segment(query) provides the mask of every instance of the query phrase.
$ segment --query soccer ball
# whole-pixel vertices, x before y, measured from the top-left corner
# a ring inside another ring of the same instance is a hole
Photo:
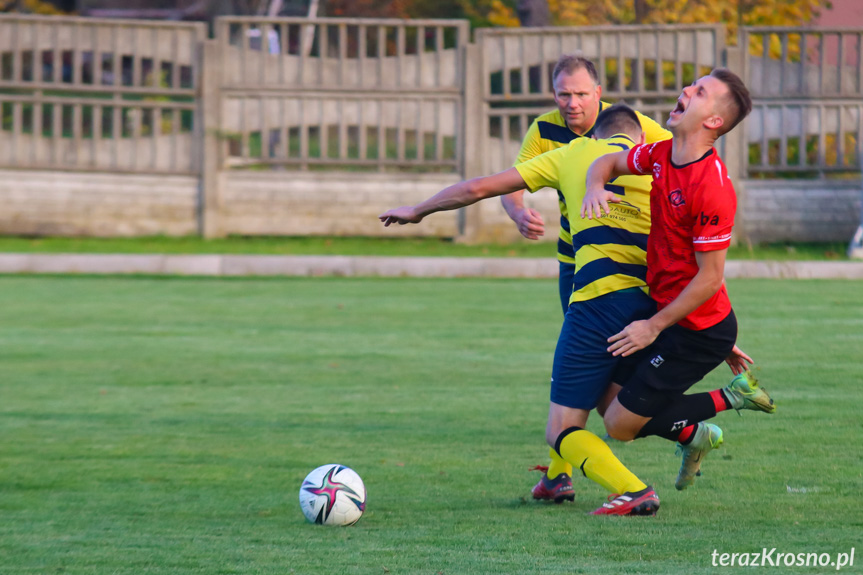
[[[357,473],[344,465],[328,464],[314,469],[304,480],[299,493],[300,506],[308,521],[322,525],[343,526],[356,524],[365,510],[366,490],[363,481]]]

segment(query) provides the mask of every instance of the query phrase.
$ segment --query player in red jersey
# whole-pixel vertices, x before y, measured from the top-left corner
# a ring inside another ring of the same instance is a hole
[[[667,123],[673,139],[598,158],[587,172],[587,191],[581,210],[582,217],[601,217],[609,212],[608,202],[620,202],[620,198],[604,189],[604,183],[622,174],[653,175],[651,194],[652,223],[647,246],[647,285],[659,311],[649,319],[633,322],[610,339],[608,351],[637,363],[634,371],[608,409],[603,419],[611,436],[625,441],[654,434],[677,442],[684,457],[675,487],[682,490],[693,482],[704,456],[722,443],[722,431],[715,425],[702,423],[725,409],[752,409],[772,413],[776,406],[747,370],[752,360],[736,346],[737,324],[724,283],[724,266],[736,212],[736,196],[725,167],[713,146],[717,138],[730,131],[746,117],[752,106],[748,90],[735,73],[719,68],[684,89]],[[730,365],[736,379],[726,388],[707,393],[684,395],[687,390],[724,360]]]

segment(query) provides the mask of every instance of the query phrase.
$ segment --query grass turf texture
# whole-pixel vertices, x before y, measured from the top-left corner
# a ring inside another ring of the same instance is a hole
[[[0,574],[206,574],[365,573],[383,574],[712,573],[711,553],[758,551],[840,553],[859,546],[863,525],[859,401],[863,367],[863,291],[859,282],[740,280],[728,282],[741,325],[740,346],[759,361],[761,379],[778,401],[778,415],[723,413],[715,419],[725,430],[726,444],[704,463],[704,475],[687,492],[672,487],[679,463],[669,442],[656,438],[612,446],[622,460],[659,491],[663,506],[656,518],[599,518],[586,515],[606,499],[602,488],[576,476],[576,503],[557,506],[532,502],[528,492],[539,476],[527,468],[547,460],[543,437],[551,359],[560,321],[555,282],[530,280],[279,279],[268,280],[32,277],[1,277],[6,304],[0,331],[2,341],[0,425]],[[366,514],[354,528],[326,528],[305,523],[298,504],[298,487],[310,469],[331,461],[350,465],[362,475],[369,493]],[[722,366],[695,389],[705,390],[726,384],[729,374]],[[794,568],[775,572],[816,573],[835,569]],[[594,417],[589,428],[601,434],[601,423]]]
[[[543,257],[556,258],[556,243],[550,242],[521,241],[503,245],[489,244],[467,245],[444,239],[428,238],[298,237],[231,237],[220,239],[205,239],[197,237],[169,237],[155,236],[138,238],[84,238],[48,237],[40,238],[0,237],[0,252],[45,253],[143,253],[198,254],[214,253],[229,254],[343,255],[503,257]],[[762,244],[733,246],[729,251],[728,259],[765,260],[846,260],[847,243],[832,243]]]

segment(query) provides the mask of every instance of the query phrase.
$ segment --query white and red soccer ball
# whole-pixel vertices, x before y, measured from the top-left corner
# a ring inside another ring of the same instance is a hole
[[[299,493],[300,506],[305,516],[310,522],[323,525],[338,526],[354,525],[365,511],[366,491],[363,481],[357,473],[348,467],[340,464],[327,464],[314,469],[304,480]]]

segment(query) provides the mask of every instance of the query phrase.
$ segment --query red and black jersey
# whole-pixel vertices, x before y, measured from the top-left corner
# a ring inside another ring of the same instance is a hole
[[[672,139],[651,144],[633,147],[628,157],[629,168],[634,174],[653,175],[651,194],[651,214],[652,220],[647,249],[647,282],[651,295],[660,310],[673,301],[699,271],[694,252],[720,250],[729,248],[737,202],[736,195],[725,166],[713,148],[698,160],[681,166],[676,165],[671,161]],[[719,323],[731,310],[731,305],[724,282],[721,289],[703,304],[678,323],[687,329],[702,330]]]

